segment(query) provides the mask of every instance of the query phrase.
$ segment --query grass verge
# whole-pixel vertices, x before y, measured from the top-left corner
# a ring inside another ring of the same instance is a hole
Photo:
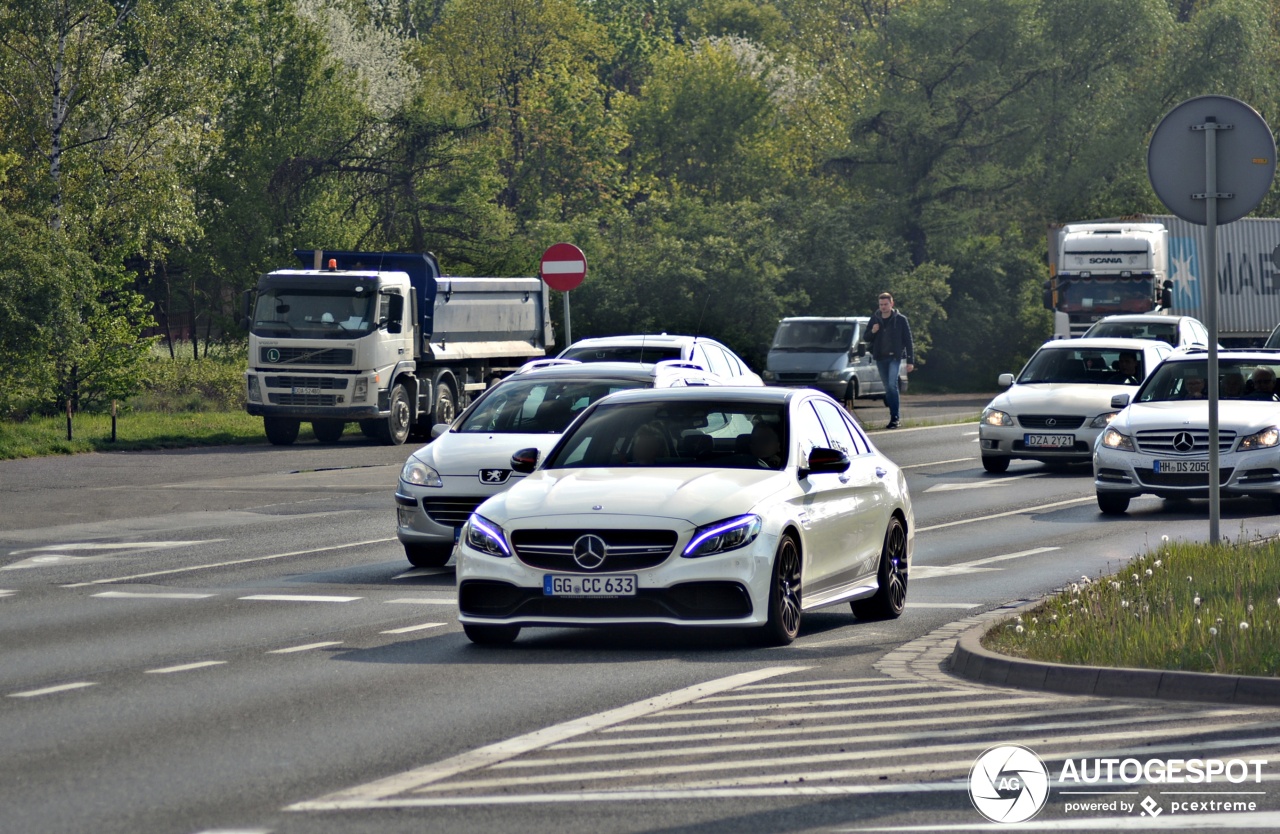
[[[1134,560],[1114,575],[1095,578],[1083,577],[1057,595],[990,630],[982,640],[985,648],[1006,655],[1041,661],[1080,665],[1176,670],[1273,677],[1280,671],[1280,542],[1207,544],[1163,541],[1157,549]]]
[[[74,416],[71,441],[66,440],[66,417],[35,417],[19,422],[0,422],[0,459],[10,459],[91,452],[147,450],[266,442],[261,419],[242,412],[135,412],[122,413],[117,419],[115,441],[111,441],[111,416],[105,414],[83,413]],[[309,425],[305,424],[300,440],[308,439]]]

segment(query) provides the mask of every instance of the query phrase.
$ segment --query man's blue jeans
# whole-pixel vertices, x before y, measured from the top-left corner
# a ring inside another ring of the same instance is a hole
[[[899,417],[900,400],[899,395],[899,375],[901,363],[900,357],[886,360],[876,359],[876,365],[885,389],[884,400],[890,414],[890,421],[897,421]]]

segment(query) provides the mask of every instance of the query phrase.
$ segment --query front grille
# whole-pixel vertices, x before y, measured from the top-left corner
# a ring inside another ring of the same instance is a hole
[[[328,407],[336,405],[337,399],[336,395],[310,395],[286,393],[276,393],[268,392],[268,401],[273,405],[302,406],[315,407],[319,406]]]
[[[1158,487],[1209,488],[1209,479],[1207,473],[1156,473],[1152,470],[1138,469],[1136,471],[1142,483],[1149,486]],[[1233,472],[1233,467],[1219,469],[1219,485],[1227,483]]]
[[[777,376],[780,382],[795,383],[804,383],[816,381],[819,375],[815,373],[787,373],[779,372]]]
[[[512,543],[518,558],[531,567],[545,570],[579,572],[585,570],[573,558],[574,543],[581,537],[588,534],[599,536],[605,543],[607,549],[604,561],[595,571],[600,572],[632,571],[656,566],[666,560],[675,546],[678,536],[674,530],[612,530],[557,529],[553,530],[520,530],[512,533]]]
[[[349,379],[338,377],[281,376],[265,376],[265,384],[267,388],[317,388],[325,390],[345,390],[348,386]]]
[[[559,598],[544,595],[541,589],[519,587],[503,582],[487,580],[465,580],[459,587],[459,611],[470,616],[503,619],[511,617],[560,619],[569,618],[593,619],[616,618],[624,619],[663,618],[689,621],[745,618],[752,613],[751,599],[745,587],[736,582],[712,581],[682,583],[665,589],[638,589],[635,597],[618,597],[603,599],[581,598]]]
[[[1077,429],[1083,425],[1085,418],[1080,416],[1062,415],[1025,414],[1016,416],[1021,427],[1033,429],[1068,430]]]
[[[1028,447],[1022,439],[1011,442],[1012,450],[1016,452],[1025,452],[1032,455],[1072,454],[1091,453],[1092,447],[1083,440],[1076,440],[1071,448],[1061,447]]]
[[[1209,434],[1208,429],[1168,429],[1141,431],[1137,433],[1135,440],[1140,451],[1150,454],[1189,455],[1207,455],[1209,451]],[[1220,430],[1219,435],[1219,452],[1228,452],[1234,444],[1237,432]],[[1182,435],[1188,435],[1192,442],[1191,448],[1175,448],[1175,441]]]
[[[260,362],[273,365],[291,364],[296,365],[352,365],[354,353],[351,349],[341,349],[289,348],[260,347]]]
[[[444,526],[461,527],[475,510],[487,498],[483,497],[458,497],[434,499],[424,498],[422,502],[424,510],[428,517],[436,523]]]

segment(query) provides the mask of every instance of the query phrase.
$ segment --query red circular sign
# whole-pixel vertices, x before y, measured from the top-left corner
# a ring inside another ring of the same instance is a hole
[[[551,245],[543,254],[540,266],[542,280],[552,289],[565,292],[575,289],[580,286],[586,275],[587,268],[584,254],[579,248],[571,244],[562,242]]]

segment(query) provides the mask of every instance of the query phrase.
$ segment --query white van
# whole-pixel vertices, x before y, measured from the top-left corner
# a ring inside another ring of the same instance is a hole
[[[884,397],[884,388],[875,363],[860,343],[870,317],[788,317],[780,321],[767,357],[766,369],[761,375],[767,385],[786,387],[811,387],[822,391],[839,400],[848,401],[861,397]],[[899,375],[899,392],[905,393],[909,384],[905,369]]]

